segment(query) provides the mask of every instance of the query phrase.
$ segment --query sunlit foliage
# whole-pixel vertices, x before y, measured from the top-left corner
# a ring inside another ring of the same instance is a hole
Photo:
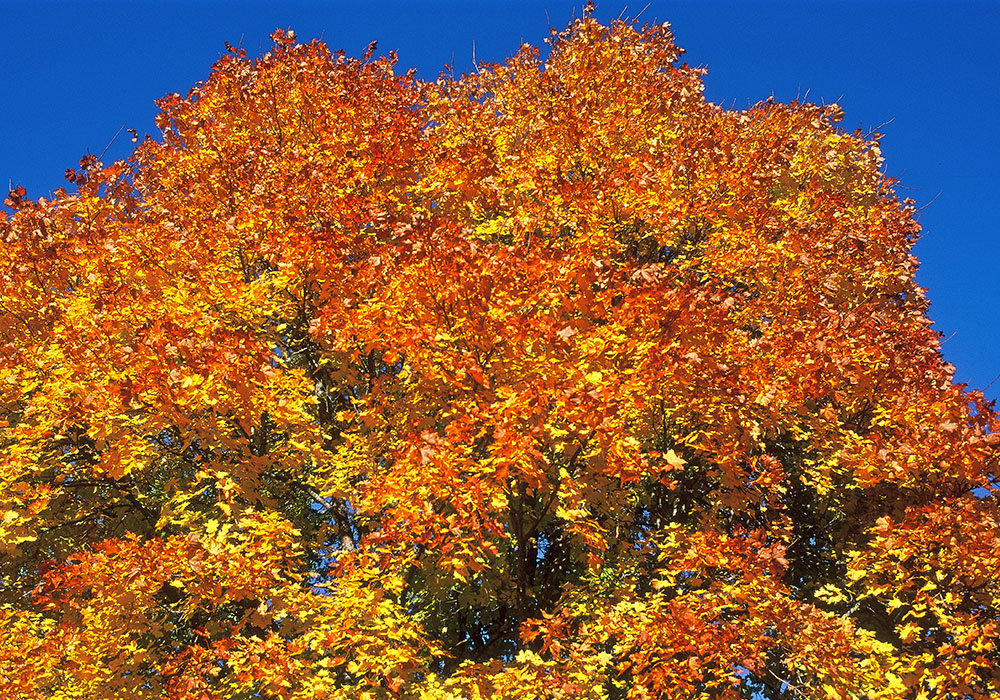
[[[253,61],[234,48],[190,94],[160,100],[162,139],[140,142],[130,160],[107,165],[90,156],[67,175],[75,187],[46,201],[11,192],[0,228],[0,687],[8,699],[133,698],[989,698],[999,693],[1000,542],[997,526],[997,417],[980,396],[953,384],[914,274],[915,211],[882,174],[878,136],[842,133],[838,106],[762,103],[741,111],[721,109],[702,97],[702,71],[682,65],[667,26],[601,25],[588,16],[553,36],[545,54],[527,44],[508,62],[428,83],[397,71],[394,57],[351,59],[277,31],[272,51]]]

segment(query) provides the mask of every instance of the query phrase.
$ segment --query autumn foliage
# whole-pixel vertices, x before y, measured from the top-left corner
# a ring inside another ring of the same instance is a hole
[[[587,16],[553,37],[547,55],[527,45],[507,63],[428,83],[395,71],[395,57],[351,59],[277,31],[273,50],[255,61],[232,49],[189,94],[160,100],[162,140],[145,140],[126,163],[86,159],[51,201],[12,191],[0,229],[0,691],[9,699],[214,698],[989,698],[1000,692],[1000,546],[997,505],[998,419],[980,395],[953,384],[914,274],[915,211],[882,174],[878,137],[844,134],[837,106],[762,103],[739,112],[706,102],[699,70],[683,65],[666,26],[601,25]]]

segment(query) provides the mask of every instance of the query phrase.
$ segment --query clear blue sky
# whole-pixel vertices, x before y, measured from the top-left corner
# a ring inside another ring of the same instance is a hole
[[[670,22],[689,63],[707,67],[706,92],[711,101],[740,107],[772,95],[783,102],[805,94],[813,101],[839,101],[846,111],[845,129],[881,127],[887,170],[924,209],[920,218],[925,232],[915,251],[922,263],[918,278],[932,300],[931,317],[945,337],[944,356],[957,367],[956,379],[982,389],[1000,373],[1000,326],[995,298],[1000,274],[1000,237],[995,214],[1000,177],[1000,2],[688,2],[652,0],[641,19]],[[171,92],[182,92],[205,77],[229,40],[255,54],[269,46],[268,36],[276,27],[293,28],[303,41],[321,36],[330,46],[358,56],[371,40],[378,40],[380,52],[398,50],[401,68],[416,67],[423,78],[434,78],[447,61],[461,70],[470,68],[473,48],[479,61],[499,61],[513,53],[524,40],[540,46],[550,25],[563,29],[583,3],[543,0],[532,2],[241,2],[0,0],[0,187],[22,184],[33,199],[63,185],[63,172],[87,152],[100,153],[122,125],[155,135],[153,99]],[[633,17],[647,3],[604,0],[595,15],[605,23],[623,13]],[[132,144],[123,132],[104,160],[126,157]],[[1000,379],[985,392],[1000,398]]]

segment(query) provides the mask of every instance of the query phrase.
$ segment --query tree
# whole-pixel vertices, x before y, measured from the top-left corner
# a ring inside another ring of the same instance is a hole
[[[276,31],[273,51],[254,61],[231,49],[202,86],[160,100],[162,141],[145,140],[130,160],[106,166],[91,156],[67,174],[77,190],[34,201],[12,191],[0,227],[0,424],[3,455],[0,470],[0,686],[9,698],[988,698],[1000,691],[996,414],[981,396],[953,383],[914,276],[915,210],[880,172],[878,137],[842,133],[838,106],[763,103],[735,112],[705,102],[699,70],[682,65],[667,26],[601,25],[587,15],[552,37],[548,59],[528,45],[506,63],[429,83],[395,72],[395,57],[351,59]]]

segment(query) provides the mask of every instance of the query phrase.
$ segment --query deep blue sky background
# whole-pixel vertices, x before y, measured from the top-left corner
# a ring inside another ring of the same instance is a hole
[[[640,19],[670,22],[688,63],[707,67],[706,94],[714,102],[742,107],[771,95],[784,102],[805,94],[814,102],[839,101],[846,111],[845,130],[881,128],[887,173],[900,181],[901,191],[925,207],[920,217],[925,232],[915,251],[922,263],[918,278],[932,301],[930,315],[946,338],[944,357],[956,366],[956,380],[983,389],[1000,374],[1000,331],[996,301],[1000,262],[996,191],[1000,177],[1000,2],[733,2],[653,0]],[[435,78],[446,62],[469,71],[474,47],[478,61],[501,61],[526,41],[541,46],[550,25],[562,29],[581,11],[582,2],[539,0],[535,2],[241,2],[0,0],[0,187],[22,184],[33,199],[64,185],[63,172],[87,152],[100,154],[122,125],[156,136],[154,99],[171,92],[183,92],[205,77],[229,40],[255,55],[271,46],[267,37],[276,27],[293,28],[302,40],[321,37],[332,47],[358,56],[372,39],[379,41],[379,52],[398,50],[401,68],[417,67],[422,78]],[[647,2],[602,1],[595,15],[603,21],[637,14]],[[132,145],[124,131],[109,149],[104,161],[127,157]],[[1000,397],[1000,379],[985,391],[990,398]]]

